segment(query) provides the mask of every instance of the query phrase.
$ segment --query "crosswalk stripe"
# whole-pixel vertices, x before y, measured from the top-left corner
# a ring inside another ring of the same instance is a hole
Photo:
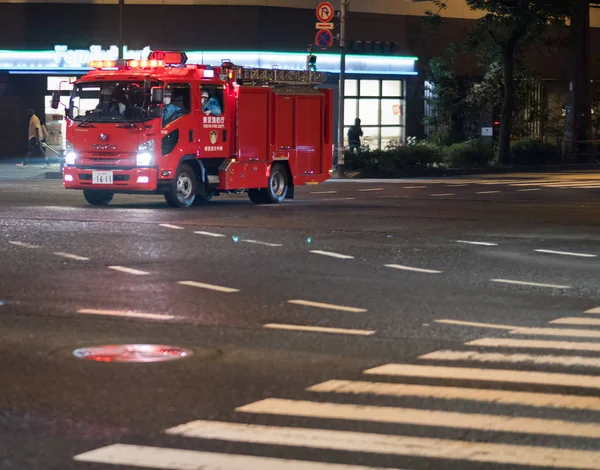
[[[159,224],[159,226],[166,228],[168,228],[176,230],[184,230],[184,227],[178,226],[179,225],[165,224]]]
[[[236,408],[236,411],[249,413],[345,420],[375,422],[476,430],[482,431],[579,437],[594,438],[600,438],[600,424],[571,422],[571,421],[505,416],[417,409],[382,406],[370,406],[269,398]]]
[[[389,397],[411,397],[450,400],[461,400],[491,403],[505,405],[518,405],[522,406],[584,410],[600,411],[600,398],[558,394],[479,389],[459,387],[434,386],[376,382],[338,380],[330,380],[305,389],[310,392],[384,396]]]
[[[195,235],[196,234],[217,238],[224,237],[226,236],[226,235],[218,233],[203,231],[194,231]]]
[[[388,264],[384,266],[386,267],[401,270],[416,272],[420,273],[435,274],[440,274],[444,272],[442,271],[419,268],[401,265],[395,264]]]
[[[340,334],[364,336],[369,336],[375,334],[375,330],[366,330],[352,329],[338,328],[320,327],[300,325],[284,324],[271,323],[263,325],[264,328],[296,331],[311,332],[333,334]]]
[[[236,293],[241,291],[238,289],[221,286],[204,283],[193,281],[179,281],[178,284],[187,286],[194,287],[211,290],[226,293]]]
[[[600,319],[592,318],[565,317],[561,318],[548,322],[554,324],[580,325],[593,326],[600,326]]]
[[[54,255],[62,257],[79,261],[86,261],[90,259],[90,258],[77,255],[69,253],[63,252],[53,252]]]
[[[473,322],[456,320],[444,319],[439,320],[435,320],[435,323],[449,324],[453,325],[464,326],[478,327],[485,328],[507,330],[513,330],[519,328],[513,325],[491,324],[489,323]]]
[[[598,256],[594,254],[592,254],[569,252],[551,250],[541,249],[536,249],[533,251],[537,252],[549,254],[563,255],[568,256],[580,257],[589,258],[594,258]]]
[[[389,364],[364,371],[365,374],[374,375],[381,375],[443,379],[448,379],[482,381],[535,384],[600,389],[600,376],[553,373],[523,371],[515,370],[470,368],[414,365],[403,364]]]
[[[417,457],[509,464],[550,468],[591,469],[600,458],[600,452],[558,449],[539,447],[504,444],[492,444],[463,441],[342,431],[268,426],[217,422],[195,421],[167,430],[167,433],[193,438],[212,439],[224,441],[324,449]],[[324,469],[332,468],[324,465]],[[283,468],[288,469],[287,463]]]
[[[354,313],[362,313],[367,312],[367,309],[346,306],[326,303],[311,301],[304,300],[300,299],[294,299],[286,301],[291,304],[311,307],[318,308],[335,310],[340,311],[344,311]]]
[[[125,267],[121,266],[108,266],[108,268],[113,270],[122,272],[134,275],[149,275],[150,273],[148,272],[130,268]]]
[[[591,358],[579,356],[532,355],[527,354],[482,353],[474,351],[461,351],[441,350],[419,356],[419,359],[446,361],[472,361],[486,363],[527,363],[539,365],[551,365],[570,366],[593,367],[600,368],[600,358]]]
[[[560,289],[570,289],[572,286],[562,285],[558,285],[542,283],[529,282],[513,280],[501,279],[490,279],[491,282],[518,285],[537,287],[551,288]]]
[[[600,352],[600,343],[592,342],[553,341],[539,340],[513,339],[509,338],[483,338],[465,343],[465,345],[470,346],[498,347],[503,348],[525,348],[548,349],[554,349],[576,351],[595,351]]]
[[[337,253],[327,251],[319,250],[312,250],[309,252],[316,254],[332,257],[342,259],[354,259],[354,257],[353,256],[345,255]]]
[[[519,328],[509,332],[510,334],[540,336],[554,336],[571,337],[594,338],[600,338],[600,331],[572,329],[552,328]]]
[[[75,456],[73,460],[86,462],[169,470],[246,470],[250,469],[271,470],[379,470],[372,467],[314,462],[263,457],[248,456],[166,448],[120,444],[115,444]]]
[[[600,314],[600,307],[596,308],[594,308],[586,311],[583,313],[590,314]]]

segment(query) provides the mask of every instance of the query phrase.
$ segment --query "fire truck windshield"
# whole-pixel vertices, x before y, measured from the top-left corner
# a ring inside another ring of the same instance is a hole
[[[77,121],[96,122],[142,121],[148,119],[149,96],[145,94],[143,81],[107,81],[105,82],[80,83],[75,86],[72,93],[69,110],[69,117]]]

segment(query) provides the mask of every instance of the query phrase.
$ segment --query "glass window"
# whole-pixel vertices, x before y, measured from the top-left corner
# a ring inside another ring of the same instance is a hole
[[[345,80],[345,96],[358,96],[358,80],[347,80],[349,79]]]
[[[47,79],[47,91],[71,91],[73,88],[72,82],[76,81],[76,77],[54,76],[48,76]]]
[[[398,125],[401,123],[402,111],[403,111],[401,101],[398,99],[381,99],[381,125]]]
[[[358,116],[361,120],[362,125],[379,125],[379,115],[380,111],[379,106],[379,99],[361,99],[359,102],[359,112]]]
[[[402,127],[381,127],[381,148],[384,149],[390,144],[399,142],[399,141],[403,140],[401,135]]]
[[[353,125],[356,117],[358,117],[357,110],[357,105],[358,99],[344,99],[344,125]]]
[[[382,96],[399,97],[402,95],[401,90],[401,80],[382,80]]]
[[[361,140],[361,144],[368,147],[371,150],[379,148],[379,144],[380,128],[378,127],[363,127],[363,137]]]
[[[369,96],[376,97],[380,96],[380,80],[360,80],[360,95],[361,97],[365,96]]]

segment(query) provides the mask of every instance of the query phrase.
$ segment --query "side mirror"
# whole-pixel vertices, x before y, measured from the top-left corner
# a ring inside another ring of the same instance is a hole
[[[164,88],[160,87],[152,87],[151,90],[151,103],[154,104],[161,104],[163,103],[164,93]]]
[[[60,94],[58,91],[54,91],[52,94],[51,104],[51,108],[55,109],[59,109],[58,108],[60,101]]]

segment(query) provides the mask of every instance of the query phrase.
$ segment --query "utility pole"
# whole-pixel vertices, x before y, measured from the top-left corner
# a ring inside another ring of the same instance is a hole
[[[119,22],[118,45],[118,59],[123,59],[123,32],[124,10],[124,0],[119,0]]]
[[[346,41],[346,18],[349,0],[341,0],[340,19],[339,46],[340,44],[340,64],[339,87],[338,121],[338,158],[336,171],[339,177],[343,175],[344,165],[344,109],[345,87],[346,50],[345,39]]]

